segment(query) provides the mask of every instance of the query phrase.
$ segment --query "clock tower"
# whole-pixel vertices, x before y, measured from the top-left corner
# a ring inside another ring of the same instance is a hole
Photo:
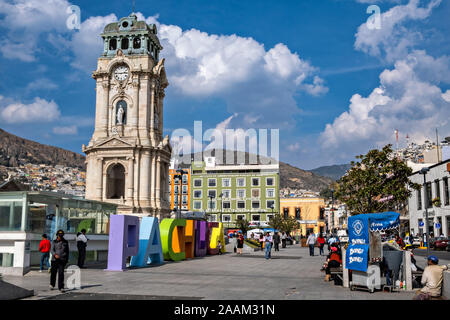
[[[163,139],[163,110],[164,90],[168,86],[163,59],[159,60],[159,53],[162,47],[157,36],[157,29],[155,25],[147,25],[145,21],[138,21],[136,15],[132,14],[117,22],[108,24],[101,35],[104,43],[103,53],[98,59],[97,69],[93,73],[93,77],[96,81],[96,104],[95,129],[88,146],[83,145],[82,151],[86,154],[87,173],[86,178],[86,199],[98,200],[118,204],[118,212],[143,216],[153,215],[160,218],[167,217],[170,211],[170,204],[168,200],[168,173],[171,154],[171,148],[168,136]]]

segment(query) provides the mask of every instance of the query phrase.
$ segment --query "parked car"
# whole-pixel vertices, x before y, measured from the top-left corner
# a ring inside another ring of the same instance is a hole
[[[412,246],[415,247],[420,247],[421,239],[420,237],[412,237],[411,242]]]
[[[433,248],[436,250],[443,250],[447,249],[448,244],[450,240],[450,238],[444,237],[437,237],[435,241],[432,248]]]
[[[448,241],[447,248],[446,247],[447,251],[449,251],[450,253],[450,241]]]

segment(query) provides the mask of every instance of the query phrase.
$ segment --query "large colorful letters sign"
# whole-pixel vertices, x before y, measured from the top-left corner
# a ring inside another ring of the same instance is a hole
[[[195,229],[194,220],[186,220],[185,235],[185,257],[186,259],[190,258],[194,258],[195,240]]]
[[[209,222],[208,225],[208,234],[207,238],[208,240],[207,244],[208,246],[207,253],[210,255],[214,255],[218,254],[219,250],[217,247],[217,245],[219,238],[218,230],[219,228],[219,223],[217,222]]]
[[[179,261],[185,259],[185,248],[184,231],[186,224],[186,220],[182,219],[163,219],[160,225],[161,238],[162,244],[162,248],[164,259],[168,260]]]
[[[168,260],[179,261],[188,258],[201,257],[207,254],[214,255],[219,253],[218,242],[220,241],[222,245],[221,252],[226,252],[225,247],[225,242],[223,230],[223,224],[215,222],[210,223],[200,220],[170,219],[165,219],[159,224],[158,218],[150,217],[143,217],[139,225],[139,218],[134,216],[120,215],[111,215],[110,220],[110,231],[109,240],[108,263],[107,271],[123,271],[126,267],[126,259],[131,256],[130,266],[135,267],[145,267],[150,264],[162,264],[164,260]]]
[[[118,215],[111,215],[110,220],[109,246],[108,251],[108,260],[107,271],[123,271],[126,267],[126,259],[130,256],[135,256],[138,252],[139,226],[139,218],[134,216]]]
[[[130,266],[137,267],[144,267],[150,264],[162,264],[164,260],[161,243],[160,231],[159,227],[158,218],[152,217],[143,217],[141,222],[139,236],[139,249],[137,255],[131,258]]]
[[[195,221],[195,256],[197,257],[201,257],[206,256],[207,250],[207,222],[205,221],[197,221],[199,220]]]

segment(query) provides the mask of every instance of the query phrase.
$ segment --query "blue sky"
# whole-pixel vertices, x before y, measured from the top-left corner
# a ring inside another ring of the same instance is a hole
[[[157,24],[170,85],[166,90],[164,117],[165,135],[178,128],[186,128],[192,132],[194,120],[203,120],[203,129],[214,128],[219,129],[280,128],[280,160],[307,169],[325,165],[349,162],[356,155],[395,141],[394,129],[400,130],[400,145],[404,144],[406,133],[418,142],[434,137],[435,127],[444,136],[450,136],[450,80],[449,1],[431,0],[352,0],[236,1],[226,0],[150,1],[136,0],[136,11],[141,19]],[[95,112],[95,83],[91,76],[103,47],[99,35],[106,24],[130,14],[132,1],[4,0],[0,1],[0,128],[29,139],[81,153],[81,145],[88,143],[93,131]],[[66,27],[67,7],[73,3],[81,8],[81,30],[70,30]],[[375,3],[380,9],[380,29],[371,29],[367,8]]]

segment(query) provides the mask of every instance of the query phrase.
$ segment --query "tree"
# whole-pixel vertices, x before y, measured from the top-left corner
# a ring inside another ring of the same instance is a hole
[[[249,221],[245,219],[240,218],[242,219],[238,219],[237,222],[238,227],[242,232],[243,234],[247,234],[247,232],[250,228],[249,223]]]
[[[300,225],[298,221],[293,217],[290,216],[286,218],[283,217],[279,214],[277,214],[272,217],[268,223],[269,226],[282,232],[285,232],[289,234],[290,232],[294,230],[299,229]]]
[[[335,193],[336,198],[345,203],[352,214],[369,213],[381,212],[391,210],[402,210],[413,189],[419,189],[420,185],[411,182],[408,177],[412,174],[412,170],[402,161],[393,156],[393,151],[390,144],[385,146],[382,150],[375,149],[371,150],[365,155],[360,155],[356,157],[360,162],[351,162],[352,168],[339,180]]]

